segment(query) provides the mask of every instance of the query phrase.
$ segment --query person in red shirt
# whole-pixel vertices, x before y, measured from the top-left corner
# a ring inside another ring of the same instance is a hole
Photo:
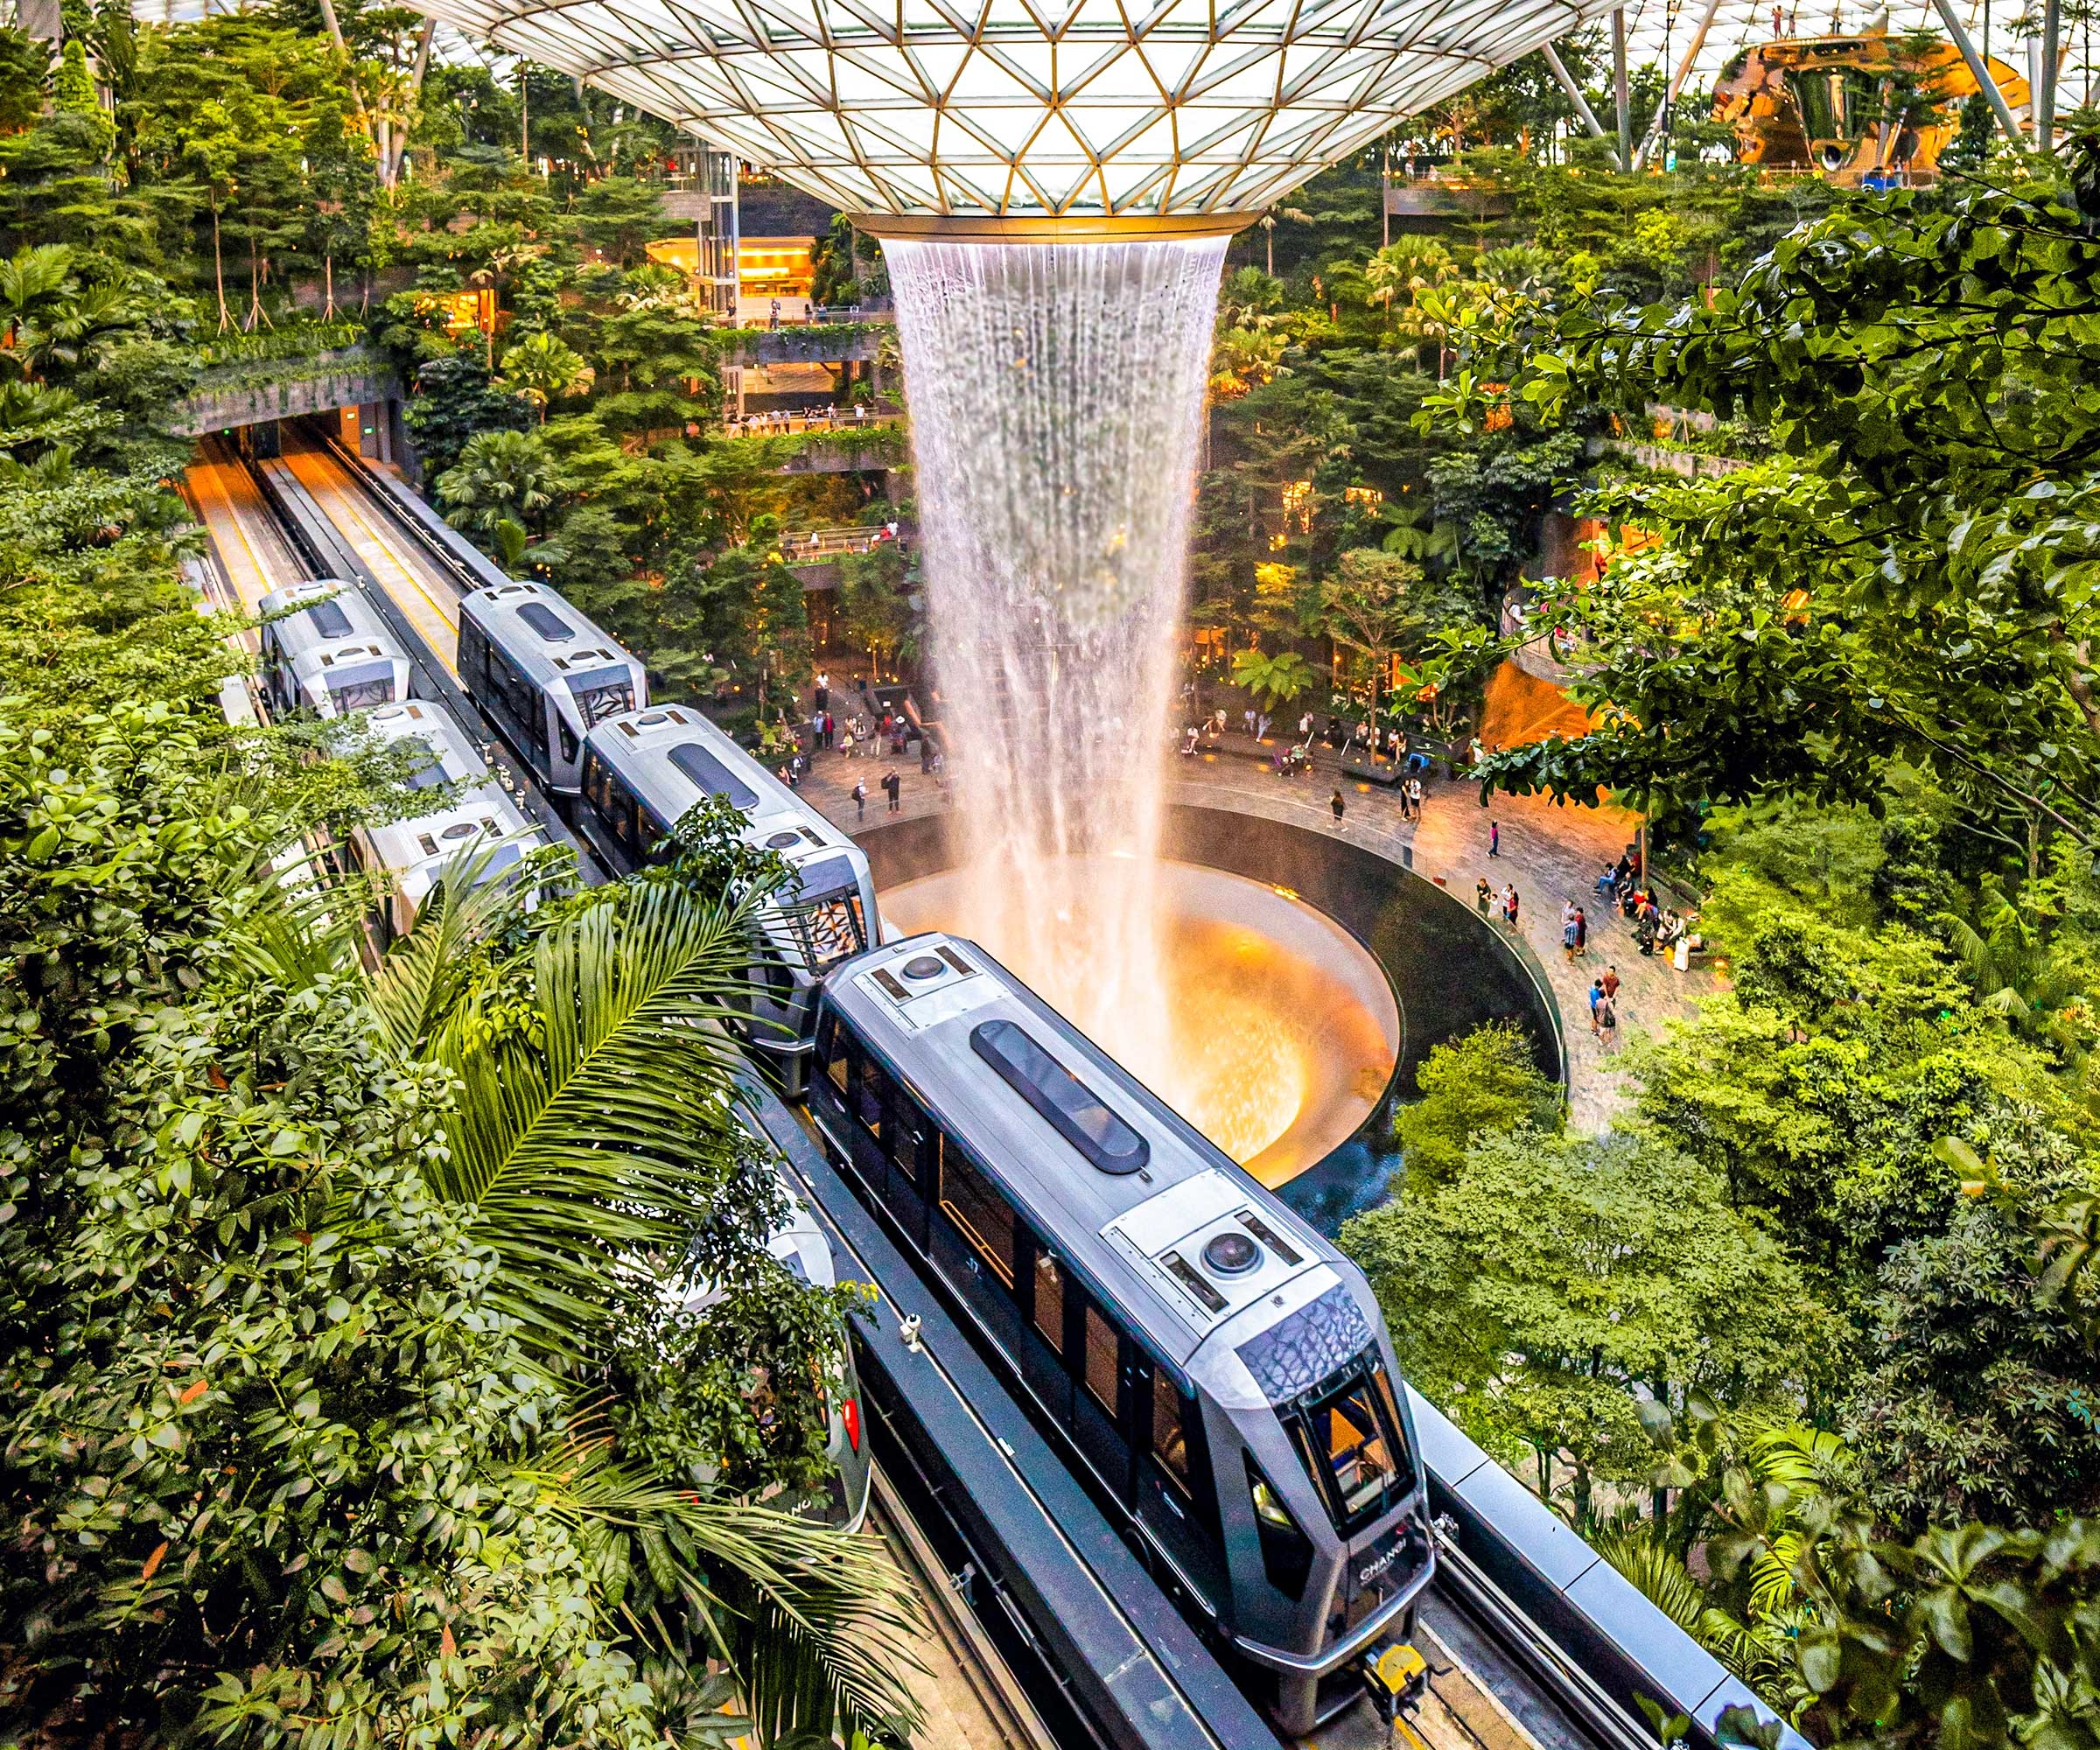
[[[1614,966],[1608,966],[1601,982],[1607,998],[1615,998],[1620,986],[1620,981]]]

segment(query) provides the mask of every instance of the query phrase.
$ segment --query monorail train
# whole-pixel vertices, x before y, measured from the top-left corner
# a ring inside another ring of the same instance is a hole
[[[997,1369],[1024,1391],[1068,1463],[1286,1737],[1308,1732],[1362,1695],[1366,1661],[1411,1633],[1414,1602],[1435,1571],[1424,1475],[1396,1362],[1370,1289],[1354,1266],[971,942],[928,934],[880,948],[834,970],[822,987],[808,1106],[830,1158],[921,1270],[956,1304]]]
[[[864,1519],[871,1489],[872,1460],[868,1444],[850,1342],[843,1347],[844,1389],[830,1406],[826,1453],[835,1469],[830,1497],[813,1504],[810,1516],[844,1530],[858,1530]],[[830,1244],[811,1213],[781,1175],[788,1208],[768,1237],[768,1251],[799,1280],[826,1291],[836,1285],[836,1265]],[[677,1284],[676,1304],[687,1312],[699,1312],[720,1298],[720,1290],[702,1279]]]
[[[261,599],[261,676],[273,714],[306,707],[328,718],[407,698],[411,693],[411,662],[377,611],[362,598],[356,584],[335,578],[298,583],[268,593]]]
[[[583,739],[592,726],[648,702],[644,665],[553,591],[527,581],[477,590],[461,598],[456,666],[464,688],[549,788],[559,796],[574,797],[579,791]]]
[[[436,812],[354,830],[345,842],[351,860],[367,873],[387,879],[388,892],[374,920],[375,948],[381,951],[411,928],[421,906],[451,861],[463,856],[483,858],[475,873],[479,884],[512,877],[528,852],[546,844],[545,836],[494,780],[474,743],[438,704],[413,700],[368,709],[363,719],[374,734],[390,742],[416,741],[429,757],[410,780],[418,789],[464,784],[472,785]]]
[[[851,838],[769,773],[725,733],[690,706],[660,706],[625,714],[595,725],[585,738],[579,821],[624,873],[648,860],[678,820],[706,796],[721,796],[745,816],[744,843],[777,852],[790,867],[796,885],[760,918],[771,952],[751,971],[754,986],[749,1040],[790,1097],[802,1097],[814,1032],[817,984],[829,969],[880,939],[872,879],[866,858]]]

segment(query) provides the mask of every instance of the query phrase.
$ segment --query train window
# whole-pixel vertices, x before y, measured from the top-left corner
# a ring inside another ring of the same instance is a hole
[[[568,685],[587,728],[634,709],[634,689],[629,671],[623,668],[571,678]]]
[[[824,1061],[826,1072],[842,1098],[849,1092],[850,1065],[848,1053],[839,1035],[838,1021],[835,1016],[826,1018],[818,1038],[819,1058]]]
[[[1055,1255],[1039,1246],[1033,1275],[1034,1289],[1032,1323],[1053,1349],[1061,1354],[1064,1347],[1066,1312],[1066,1276]]]
[[[858,1054],[855,1060],[851,1103],[854,1115],[871,1135],[879,1138],[882,1132],[884,1098],[887,1080],[880,1066],[871,1057]]]
[[[519,619],[549,643],[567,641],[574,637],[573,630],[548,607],[540,603],[528,603],[519,608]]]
[[[363,677],[330,687],[331,696],[337,709],[343,711],[357,710],[393,702],[395,695],[394,681],[390,668],[376,677],[368,674]]]
[[[1411,1480],[1390,1387],[1383,1383],[1382,1368],[1374,1368],[1293,1418],[1291,1431],[1303,1462],[1326,1501],[1337,1529],[1348,1536],[1377,1516],[1406,1490]]]
[[[1164,1370],[1155,1366],[1153,1373],[1151,1452],[1163,1471],[1186,1493],[1190,1488],[1190,1466],[1184,1403],[1180,1390]]]
[[[578,755],[579,741],[575,731],[564,716],[560,716],[557,709],[556,724],[561,757],[564,763],[573,763]]]
[[[483,628],[463,614],[459,621],[458,656],[461,676],[470,687],[486,685],[489,643]]]
[[[1277,1590],[1293,1600],[1301,1597],[1312,1567],[1314,1551],[1311,1542],[1298,1524],[1282,1498],[1249,1453],[1246,1457],[1247,1477],[1266,1577]]]
[[[1004,1284],[1012,1288],[1014,1226],[1014,1213],[999,1193],[958,1151],[945,1153],[939,1179],[941,1208]]]
[[[1089,1393],[1112,1418],[1117,1413],[1117,1390],[1119,1374],[1119,1334],[1116,1328],[1089,1302],[1084,1309],[1083,1348],[1084,1382]]]
[[[1068,1069],[1013,1022],[993,1019],[978,1025],[970,1035],[973,1050],[1098,1170],[1118,1175],[1138,1172],[1149,1159],[1149,1145]]]

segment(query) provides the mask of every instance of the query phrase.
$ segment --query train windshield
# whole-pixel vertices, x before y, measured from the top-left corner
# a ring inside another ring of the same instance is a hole
[[[866,927],[862,910],[858,869],[849,858],[839,856],[816,859],[796,871],[800,885],[785,904],[810,970],[822,970],[840,960],[861,952],[868,946]]]
[[[402,745],[409,751],[409,757],[416,762],[408,779],[411,789],[422,789],[438,787],[447,781],[441,753],[430,741],[419,737],[405,738]]]
[[[351,711],[394,702],[394,675],[390,662],[331,674],[327,683],[334,706],[340,711]]]
[[[634,687],[630,672],[625,667],[606,669],[570,678],[569,684],[586,728],[634,709]]]
[[[336,601],[330,599],[318,603],[305,611],[310,617],[312,625],[320,636],[326,639],[346,638],[352,634],[353,627],[347,615]]]
[[[1413,1486],[1413,1468],[1405,1443],[1399,1412],[1382,1365],[1376,1363],[1287,1418],[1294,1446],[1326,1506],[1338,1532],[1352,1535],[1399,1502]]]

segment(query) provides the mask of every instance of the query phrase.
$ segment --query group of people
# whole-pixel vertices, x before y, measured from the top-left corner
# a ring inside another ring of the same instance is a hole
[[[1518,928],[1521,912],[1521,898],[1513,883],[1505,883],[1498,895],[1485,876],[1476,880],[1475,904],[1480,915],[1485,918],[1494,910],[1512,930]]]
[[[841,410],[834,404],[820,409],[759,410],[745,413],[736,427],[734,435],[753,436],[789,435],[798,431],[864,429],[872,423],[870,410],[864,403]]]
[[[1592,1035],[1608,1045],[1615,1035],[1616,1022],[1615,1002],[1620,982],[1614,966],[1607,966],[1604,973],[1592,979],[1588,994],[1588,1003]]]
[[[1564,900],[1562,938],[1564,956],[1570,963],[1586,955],[1588,926],[1586,910],[1571,900]]]
[[[1599,875],[1596,886],[1600,896],[1608,898],[1632,925],[1642,955],[1651,957],[1660,947],[1679,971],[1688,970],[1690,954],[1700,947],[1700,940],[1691,930],[1692,919],[1659,905],[1651,886],[1646,884],[1637,853],[1628,852]]]
[[[893,814],[900,811],[901,777],[893,766],[878,781],[887,799],[887,812]],[[850,794],[857,808],[857,823],[864,821],[868,794],[865,781],[858,779]]]

